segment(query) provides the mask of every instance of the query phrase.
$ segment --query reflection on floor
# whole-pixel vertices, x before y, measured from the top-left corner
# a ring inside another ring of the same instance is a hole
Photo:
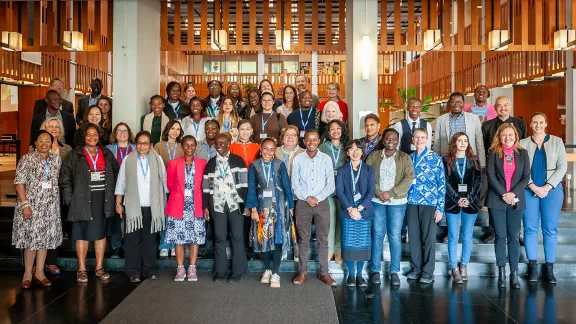
[[[557,287],[542,283],[528,285],[526,281],[522,281],[520,290],[498,289],[494,278],[471,277],[469,282],[463,285],[453,285],[450,278],[437,276],[433,285],[424,285],[414,282],[407,282],[402,275],[402,286],[398,289],[391,289],[386,279],[380,287],[352,288],[344,286],[344,278],[337,278],[339,285],[333,290],[340,323],[346,324],[383,323],[561,323],[576,322],[576,279],[560,279]],[[102,319],[138,286],[130,283],[124,273],[113,273],[110,281],[106,283],[96,280],[91,273],[89,284],[80,285],[75,282],[75,273],[65,272],[55,280],[53,286],[48,288],[36,288],[26,291],[20,289],[21,272],[0,272],[0,306],[0,323],[16,323],[25,321],[29,323],[60,323],[64,322],[77,323],[97,323]],[[254,280],[254,285],[260,285],[253,277],[243,280]],[[195,285],[190,282],[183,282],[182,285]],[[258,323],[257,319],[252,323]]]

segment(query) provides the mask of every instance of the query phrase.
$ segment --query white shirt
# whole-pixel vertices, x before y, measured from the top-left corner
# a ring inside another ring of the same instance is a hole
[[[394,125],[394,129],[399,132],[399,139],[397,148],[399,151],[402,138],[403,132],[401,120]],[[426,145],[428,149],[431,149],[432,129],[430,122],[427,122],[427,127],[426,127],[428,134],[427,139],[427,143]],[[420,128],[420,120],[421,122],[420,116],[416,121],[412,120],[409,116],[406,116],[406,119],[411,130],[412,126],[412,122],[416,122],[416,128]]]
[[[386,157],[383,150],[382,153],[382,157],[383,159],[380,165],[380,173],[379,186],[382,191],[388,191],[392,189],[395,184],[396,168],[395,157],[397,153],[396,151],[391,157]],[[399,199],[395,199],[391,198],[388,202],[382,202],[376,195],[371,201],[382,205],[402,205],[407,203],[407,197]]]
[[[314,158],[310,158],[306,151],[298,155],[294,158],[292,169],[292,187],[294,195],[300,200],[304,201],[311,196],[317,198],[319,202],[324,200],[335,192],[335,183],[332,159],[327,154],[317,151]]]
[[[137,162],[137,167],[136,174],[138,178],[138,188],[139,192],[140,204],[143,207],[147,207],[151,206],[150,174],[150,170],[148,170],[146,177],[144,177],[140,163]],[[116,185],[115,190],[115,195],[125,195],[126,187],[126,166],[125,168],[126,158],[122,163],[119,171]],[[166,169],[163,162],[161,157],[157,154],[158,163],[158,167],[160,171],[162,180],[162,184],[164,187],[166,192],[169,192],[167,186],[166,173]],[[133,171],[129,171],[131,176],[134,176]],[[138,154],[135,150],[132,154]]]
[[[205,132],[205,122],[212,119],[211,117],[203,117],[195,127],[194,122],[190,116],[188,116],[182,119],[182,125],[183,131],[185,136],[190,135],[194,136],[198,142],[200,141],[204,141],[206,137]],[[198,128],[196,131],[196,126]]]

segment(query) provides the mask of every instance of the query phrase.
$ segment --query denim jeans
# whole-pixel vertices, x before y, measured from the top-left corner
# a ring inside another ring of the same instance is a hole
[[[164,249],[168,249],[169,250],[174,249],[174,244],[169,244],[165,242],[166,231],[161,231],[160,234],[160,243],[158,249],[160,250]]]
[[[529,189],[525,189],[526,205],[526,209],[523,214],[524,228],[524,236],[525,248],[528,260],[537,260],[539,223],[541,223],[543,238],[543,244],[545,256],[545,261],[549,263],[554,263],[556,254],[557,244],[557,232],[560,213],[564,197],[563,187],[560,183],[558,186],[548,192],[548,195],[544,198],[539,198]]]
[[[472,238],[475,221],[477,217],[477,214],[467,214],[462,211],[458,214],[446,213],[446,216],[448,228],[448,251],[450,268],[456,268],[458,265],[457,259],[458,241],[459,241],[460,225],[462,225],[462,264],[465,265],[469,262],[473,244],[472,242]]]
[[[385,235],[387,234],[390,248],[391,259],[390,268],[390,272],[395,273],[400,272],[401,244],[401,234],[402,226],[405,216],[407,204],[399,205],[384,205],[377,203],[373,203],[375,214],[372,224],[372,272],[381,272],[381,260],[383,253],[383,243]]]

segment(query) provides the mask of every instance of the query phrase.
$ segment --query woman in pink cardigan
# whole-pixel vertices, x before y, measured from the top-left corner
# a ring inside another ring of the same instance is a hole
[[[182,157],[170,161],[167,171],[167,184],[170,194],[166,209],[166,243],[176,244],[176,258],[178,267],[174,281],[184,281],[187,277],[189,281],[197,281],[196,264],[199,245],[205,243],[206,231],[205,221],[202,208],[202,182],[206,161],[195,157],[197,142],[193,136],[187,135],[182,139],[181,143],[184,153]],[[190,265],[187,272],[184,267],[184,244],[190,244]]]

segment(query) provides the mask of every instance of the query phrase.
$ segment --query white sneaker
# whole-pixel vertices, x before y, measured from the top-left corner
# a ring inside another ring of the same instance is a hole
[[[271,270],[264,270],[266,271],[262,274],[261,281],[262,284],[269,284],[271,279],[272,274]]]
[[[168,249],[161,249],[160,252],[159,256],[162,258],[167,258],[169,253]]]
[[[280,278],[278,274],[273,274],[270,281],[270,288],[280,288]]]
[[[171,257],[176,257],[176,254],[175,249],[172,249],[171,252]]]

